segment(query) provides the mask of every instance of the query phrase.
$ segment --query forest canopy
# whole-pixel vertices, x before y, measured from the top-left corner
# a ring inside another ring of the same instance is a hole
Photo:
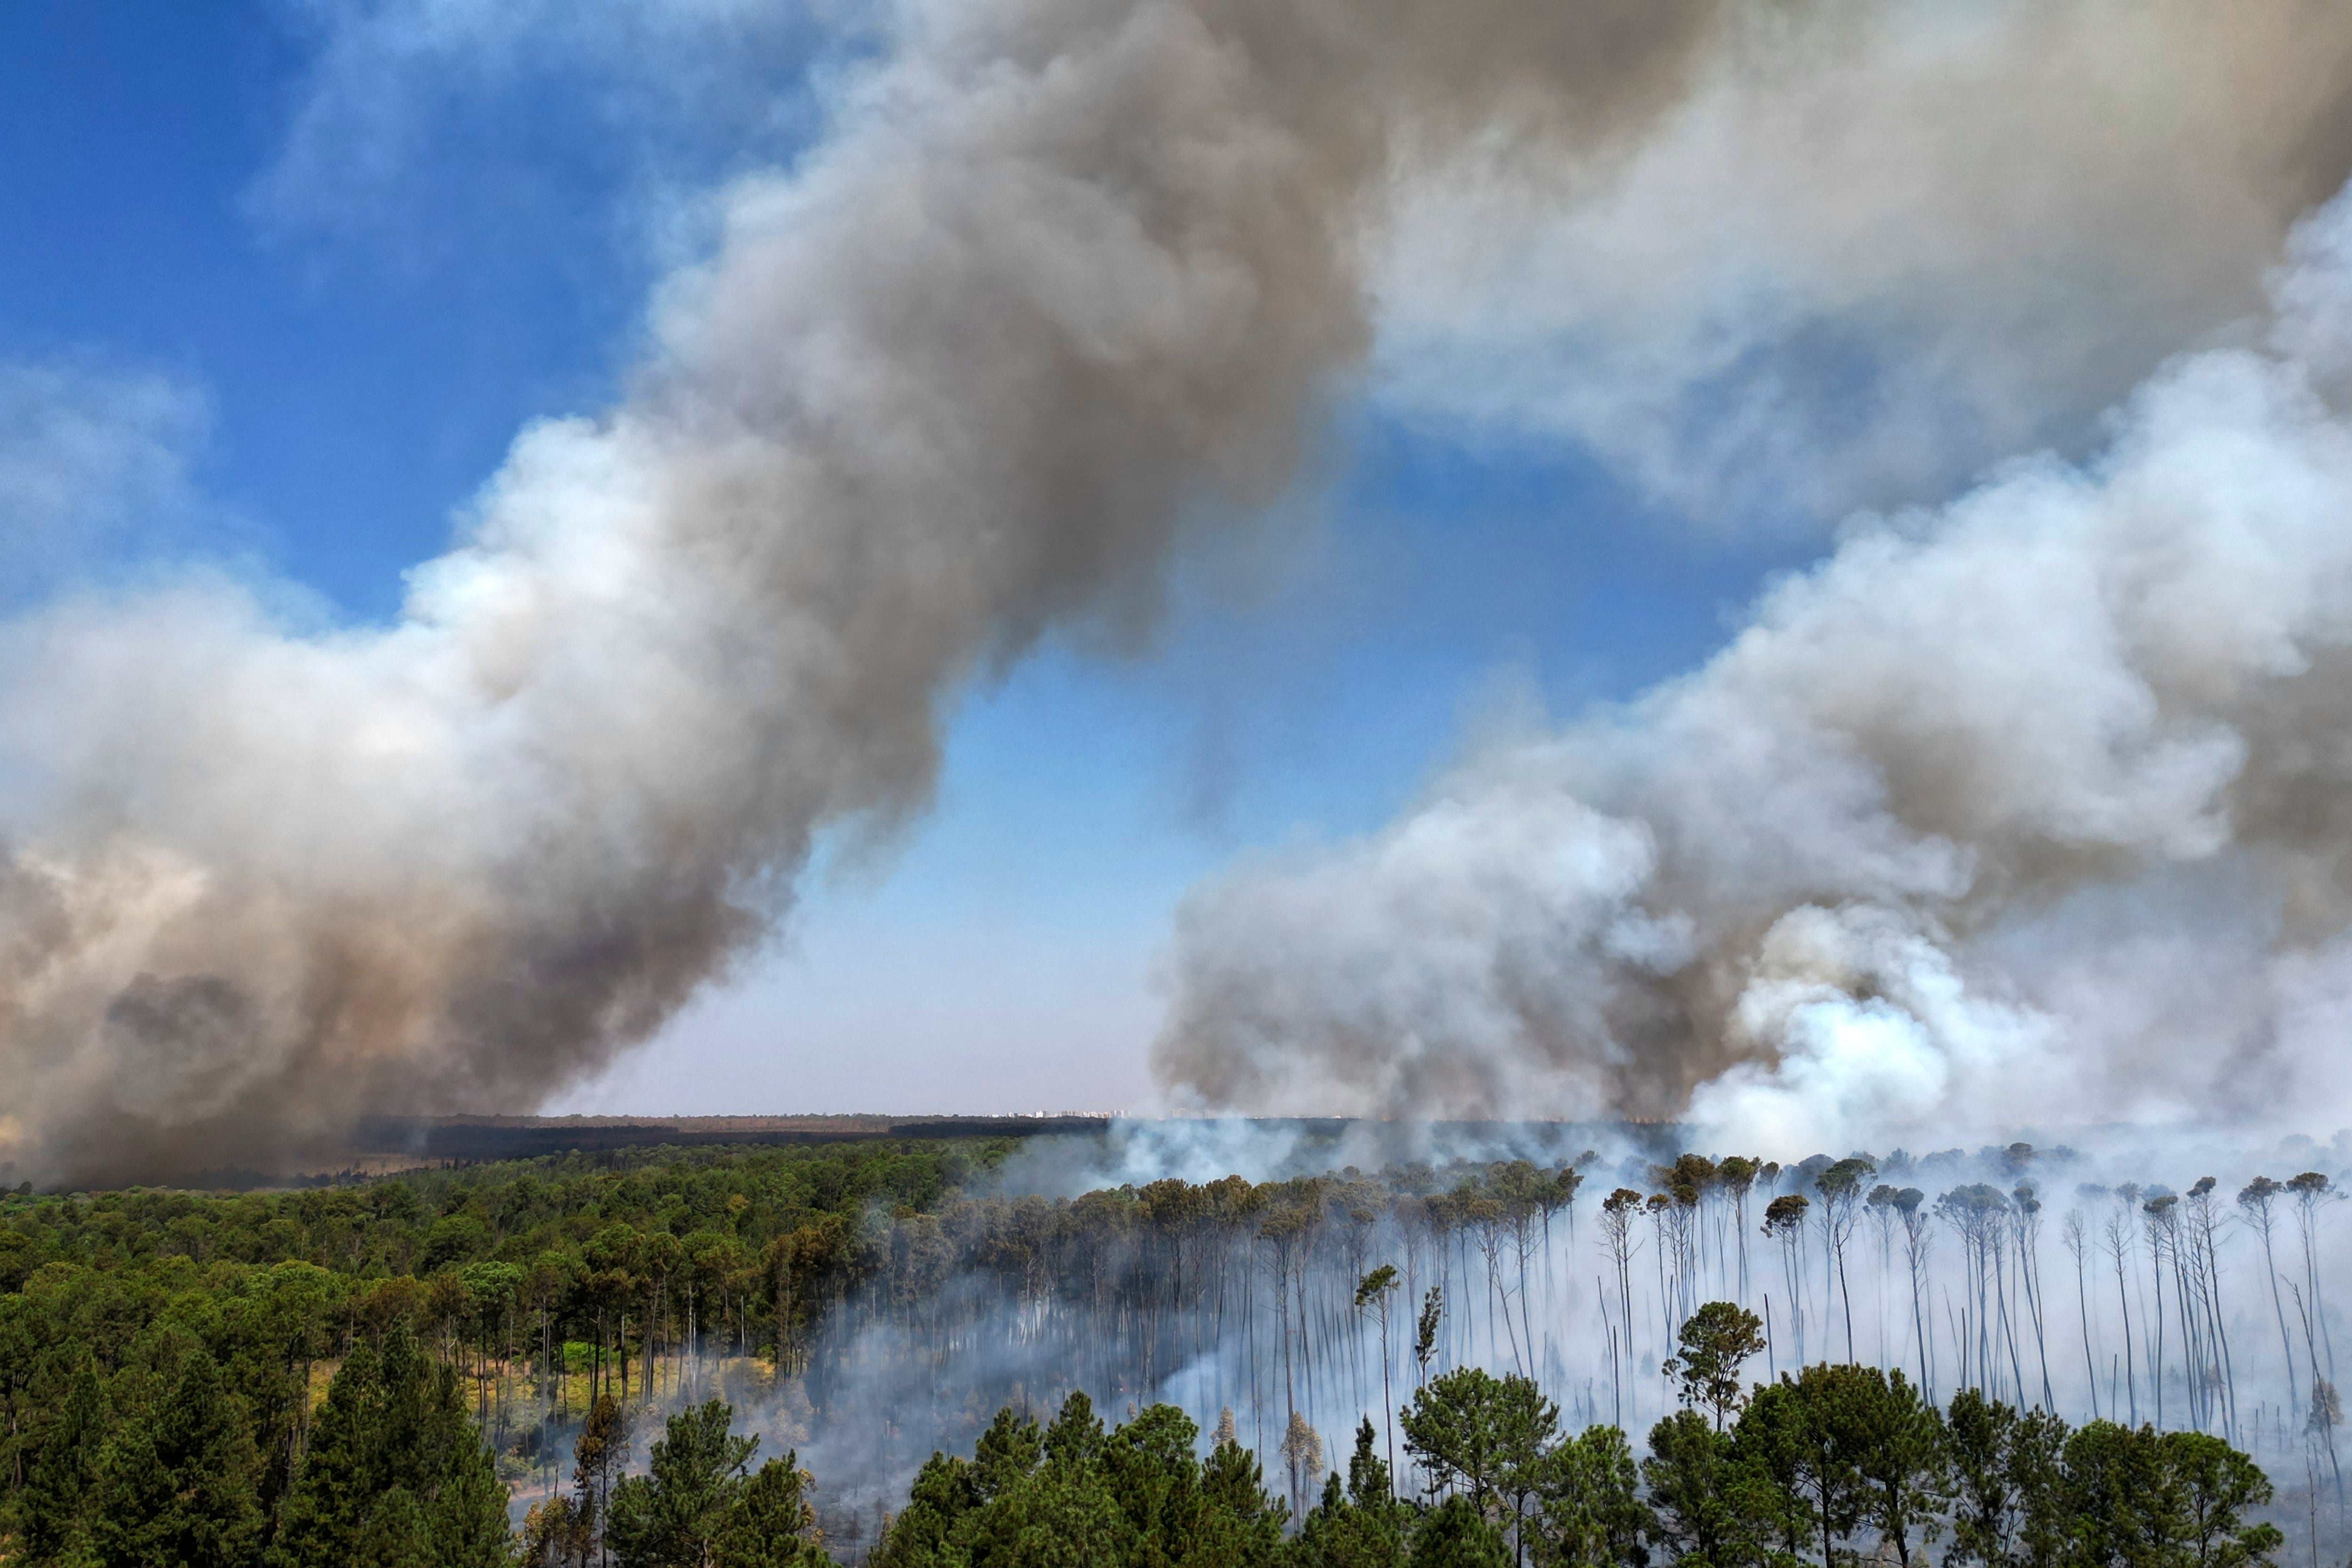
[[[2139,1340],[2151,1415],[2062,1422],[2049,1395],[2037,1188],[2018,1149],[2005,1190],[1958,1171],[1938,1198],[1874,1178],[1908,1173],[1899,1160],[1675,1160],[1597,1198],[1595,1161],[1410,1166],[1259,1183],[1162,1181],[1055,1199],[996,1191],[1010,1140],[607,1152],[428,1171],[286,1193],[0,1194],[0,1563],[772,1563],[1044,1562],[1042,1540],[1087,1540],[1088,1563],[1845,1563],[1874,1554],[1962,1563],[2235,1568],[2277,1552],[2272,1483],[2236,1435],[2267,1431],[2260,1405],[2240,1416],[2221,1304],[2226,1214],[2209,1178],[2189,1189],[2079,1187],[2066,1240],[2086,1209],[2133,1252],[2180,1334]],[[2260,1219],[2281,1216],[2284,1278],[2332,1193],[2309,1173],[2239,1194],[2236,1247],[2269,1247]],[[2312,1550],[2341,1406],[2306,1353],[2305,1481]],[[1960,1266],[1950,1333],[1929,1335],[1923,1273],[1895,1260],[1942,1235]],[[1602,1378],[1580,1371],[1558,1333],[1595,1310],[1609,1334]],[[889,1435],[858,1458],[801,1461],[814,1436],[855,1426]]]

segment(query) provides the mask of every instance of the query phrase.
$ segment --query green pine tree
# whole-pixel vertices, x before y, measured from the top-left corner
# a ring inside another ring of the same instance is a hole
[[[1715,1430],[1708,1416],[1686,1406],[1658,1422],[1649,1435],[1649,1454],[1639,1466],[1655,1517],[1648,1534],[1676,1563],[1720,1564],[1748,1561],[1751,1521],[1743,1507],[1742,1469],[1755,1466],[1755,1458],[1735,1450],[1735,1439]],[[1788,1560],[1795,1561],[1806,1532],[1801,1524],[1788,1531]],[[1742,1417],[1742,1427],[1749,1429],[1771,1409],[1769,1401],[1762,1410],[1752,1403]]]
[[[440,1568],[441,1560],[435,1550],[433,1534],[425,1510],[415,1494],[404,1487],[394,1487],[373,1501],[354,1563],[365,1568]]]
[[[435,1372],[405,1318],[396,1320],[384,1337],[381,1353],[382,1398],[373,1457],[372,1493],[378,1497],[398,1486],[421,1498],[431,1490],[437,1468]]]
[[[158,1456],[152,1423],[131,1420],[114,1435],[101,1457],[100,1484],[89,1531],[91,1559],[102,1568],[143,1568],[144,1564],[161,1561],[165,1543],[158,1525],[173,1506],[174,1479]]]
[[[1424,1516],[1415,1531],[1409,1561],[1411,1568],[1508,1568],[1513,1555],[1505,1536],[1467,1496],[1454,1495]]]
[[[1405,1560],[1404,1530],[1408,1511],[1391,1496],[1387,1465],[1375,1450],[1375,1433],[1368,1417],[1360,1423],[1346,1486],[1335,1471],[1328,1479],[1320,1504],[1304,1517],[1286,1560],[1299,1568],[1400,1568]]]
[[[831,1568],[831,1560],[814,1538],[815,1514],[805,1498],[795,1453],[769,1460],[743,1484],[712,1550],[712,1568]]]
[[[1645,1542],[1660,1534],[1660,1523],[1649,1504],[1638,1496],[1639,1469],[1622,1432],[1612,1426],[1593,1426],[1575,1438],[1563,1442],[1549,1457],[1536,1528],[1543,1550],[1538,1560],[1565,1568],[1646,1568],[1650,1554]]]
[[[728,1524],[757,1437],[738,1437],[731,1433],[731,1407],[716,1399],[669,1417],[665,1436],[650,1446],[648,1475],[624,1479],[613,1489],[604,1535],[621,1568],[703,1568],[717,1537]]]
[[[258,1543],[264,1521],[256,1496],[260,1467],[244,1400],[224,1385],[218,1364],[201,1348],[185,1357],[176,1385],[152,1424],[142,1426],[110,1447],[92,1533],[96,1559],[105,1568],[245,1568]]]
[[[466,1407],[464,1393],[454,1368],[432,1364],[404,1321],[386,1334],[381,1354],[361,1342],[338,1370],[311,1428],[310,1441],[286,1500],[270,1568],[341,1568],[352,1563],[374,1563],[383,1552],[425,1552],[435,1568],[498,1568],[509,1560],[508,1493]]]
[[[509,1522],[509,1488],[497,1475],[495,1458],[468,1425],[461,1441],[450,1447],[436,1492],[426,1513],[436,1552],[436,1568],[501,1568],[509,1561],[513,1534]]]
[[[434,1547],[436,1568],[500,1568],[509,1559],[513,1536],[508,1521],[509,1489],[497,1475],[495,1458],[475,1426],[456,1367],[444,1363],[433,1368],[418,1452],[397,1468],[412,1469],[425,1479],[420,1496]]]
[[[357,1561],[361,1536],[375,1491],[374,1452],[379,1441],[383,1392],[378,1360],[364,1341],[355,1345],[330,1383],[327,1396],[312,1421],[309,1443],[285,1503],[277,1539],[269,1554],[270,1568],[335,1568]]]
[[[1034,1470],[1043,1458],[1043,1440],[1040,1427],[1034,1419],[1016,1418],[1011,1407],[1001,1408],[989,1429],[977,1440],[971,1468],[971,1486],[977,1501],[986,1501]]]
[[[972,1479],[977,1467],[956,1457],[936,1451],[919,1471],[911,1486],[907,1506],[894,1520],[872,1559],[876,1568],[934,1568],[962,1520],[982,1503]],[[1034,1460],[1013,1473],[998,1472],[999,1491],[1019,1482],[1034,1467]],[[992,1434],[1008,1422],[1010,1410],[1001,1412]],[[982,1443],[986,1446],[991,1435],[982,1435]],[[1028,1426],[1034,1438],[1034,1423]]]
[[[21,1540],[27,1563],[37,1565],[70,1561],[83,1538],[85,1509],[100,1479],[99,1458],[105,1442],[104,1391],[94,1363],[85,1357],[75,1373],[66,1401],[43,1437],[18,1502]]]
[[[2185,1553],[2202,1568],[2245,1568],[2264,1563],[2284,1545],[2283,1533],[2272,1523],[2248,1521],[2247,1514],[2272,1503],[2273,1485],[2252,1458],[2217,1436],[2194,1431],[2172,1431],[2159,1438],[2169,1472],[2176,1479],[2186,1502]]]
[[[1193,1556],[1193,1568],[1260,1568],[1275,1560],[1289,1514],[1286,1504],[1270,1494],[1264,1483],[1262,1468],[1253,1453],[1232,1441],[1220,1442],[1203,1466],[1201,1487],[1203,1508]]]

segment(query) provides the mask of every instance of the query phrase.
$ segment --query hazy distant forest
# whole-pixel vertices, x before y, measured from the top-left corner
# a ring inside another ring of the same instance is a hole
[[[1839,1160],[1518,1161],[1100,1189],[1073,1199],[994,1195],[1012,1140],[573,1154],[273,1193],[128,1192],[0,1197],[0,1562],[110,1564],[885,1563],[1704,1563],[1715,1568],[1873,1561],[2153,1568],[2339,1561],[2346,1549],[2325,1233],[2336,1184],[2316,1171],[2165,1188],[2091,1184],[2063,1151]]]

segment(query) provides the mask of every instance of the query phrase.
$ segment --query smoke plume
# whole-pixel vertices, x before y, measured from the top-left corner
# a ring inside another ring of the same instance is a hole
[[[1729,647],[1700,670],[1628,704],[1470,755],[1400,820],[1359,843],[1242,870],[1197,894],[1182,918],[1178,1014],[1157,1055],[1167,1079],[1210,1103],[1360,1110],[1672,1113],[1771,1145],[1824,1148],[2116,1120],[2332,1125],[2348,1108],[2335,1063],[2352,988],[2352,433],[2340,403],[2352,363],[2352,195],[2294,232],[2264,346],[2197,353],[2168,363],[2115,416],[2105,451],[2082,467],[2042,457],[2008,465],[1950,506],[1856,521],[1827,560],[1771,587]]]
[[[1788,125],[1822,87],[1962,47],[1984,81],[2044,55],[2048,28],[2005,8],[1956,43],[1935,16],[1828,4],[1757,13],[1706,5],[1162,0],[995,0],[896,8],[879,61],[834,88],[826,132],[795,166],[730,186],[714,253],[661,289],[630,395],[608,413],[530,427],[389,628],[320,626],[269,586],[196,574],[135,594],[68,599],[7,626],[0,712],[0,1159],[48,1179],[177,1170],[331,1136],[362,1110],[530,1104],[641,1039],[772,931],[819,833],[886,830],[925,803],[947,705],[1061,625],[1148,630],[1160,576],[1189,536],[1243,521],[1289,486],[1324,405],[1373,347],[1376,288],[1472,343],[1480,323],[1408,296],[1393,267],[1469,168],[1569,209],[1641,213],[1679,160],[1728,181],[1762,160],[1793,189],[1814,138],[1705,137],[1728,106]],[[1774,598],[1743,643],[1706,674],[1622,715],[1471,764],[1412,821],[1306,876],[1246,875],[1192,908],[1183,1018],[1162,1063],[1209,1100],[1275,1103],[1348,1089],[1360,1108],[1422,1092],[1466,1107],[1530,1085],[1549,1100],[1643,1106],[1714,1079],[1717,1096],[1784,1094],[1834,1007],[1916,1032],[1923,1074],[1962,1023],[1997,1058],[2053,1016],[1964,979],[2032,912],[2074,930],[2117,878],[2172,874],[2225,944],[2251,929],[2212,900],[2234,899],[2284,923],[2256,979],[2216,956],[2202,1014],[2244,1022],[2233,989],[2327,1002],[2324,944],[2337,928],[2327,717],[2337,433],[2296,363],[2238,354],[2183,366],[2142,396],[2117,454],[2096,474],[2025,469],[1941,519],[1885,524]],[[2328,6],[2116,8],[2080,0],[2066,36],[2105,17],[2145,46],[2099,99],[2230,130],[2169,179],[2110,180],[2132,158],[2052,86],[2003,107],[1956,90],[1916,106],[1859,89],[1830,101],[1845,134],[1944,153],[1823,174],[1866,234],[1954,237],[1880,255],[1869,275],[1938,284],[1799,288],[1803,318],[1944,297],[2054,205],[2095,189],[2112,203],[2012,260],[2017,272],[2074,266],[2094,297],[2158,301],[2161,334],[2227,319],[2236,270],[2345,172],[2340,72],[2352,19]],[[1974,175],[1919,185],[1991,117],[2053,161],[2028,205]],[[1672,374],[1764,421],[1779,395],[1731,384],[1699,360]],[[1781,256],[1783,281],[1843,278],[1864,244]],[[1695,342],[1723,299],[1714,280],[1680,303]],[[2078,964],[2047,975],[2042,994],[2105,983]],[[2051,409],[2100,377],[2055,366]],[[1610,260],[1619,285],[1656,270],[1630,251]],[[1969,384],[1965,332],[1937,338]]]
[[[1013,658],[1059,621],[1148,617],[1155,575],[1181,534],[1265,503],[1286,486],[1322,393],[1368,342],[1350,226],[1401,118],[1448,133],[1510,112],[1543,134],[1593,142],[1663,100],[1709,25],[1706,6],[1285,6],[1013,1],[905,10],[891,58],[843,90],[831,133],[796,169],[732,189],[717,254],[662,293],[649,356],[622,407],[526,430],[452,552],[416,570],[401,621],[386,630],[303,629],[234,583],[194,580],[127,602],[67,602],[10,627],[1,705],[11,851],[0,880],[0,1063],[10,1089],[0,1149],[42,1173],[152,1169],[262,1152],[268,1139],[331,1133],[362,1109],[530,1102],[641,1038],[770,928],[821,827],[883,825],[920,806],[934,777],[939,712],[961,684]]]
[[[1397,403],[1449,427],[1583,442],[1655,498],[1696,513],[1704,529],[1809,526],[1852,510],[1943,498],[1987,462],[2049,444],[2079,456],[2095,413],[2127,395],[2168,353],[2230,336],[2262,303],[2260,282],[2289,221],[2330,197],[2352,167],[2352,105],[2342,89],[2352,34],[2325,5],[2034,5],[1745,7],[1694,73],[1688,95],[1605,173],[1486,146],[1405,194],[1395,241],[1373,264],[1384,313],[1377,372]]]

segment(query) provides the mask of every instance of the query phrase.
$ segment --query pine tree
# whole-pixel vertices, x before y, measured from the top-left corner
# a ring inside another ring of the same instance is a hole
[[[160,1563],[180,1568],[244,1568],[257,1547],[264,1521],[256,1497],[259,1463],[243,1400],[223,1385],[218,1364],[200,1348],[187,1354],[174,1389],[152,1422],[136,1425],[110,1447],[92,1538],[94,1555],[103,1568],[144,1568]]]
[[[967,1480],[974,1500],[984,1502],[997,1496],[1034,1470],[1044,1457],[1041,1429],[1034,1419],[1020,1419],[1009,1407],[1001,1409],[989,1428],[979,1436]]]
[[[711,1552],[712,1568],[824,1568],[831,1563],[815,1536],[814,1512],[803,1495],[803,1479],[797,1468],[796,1455],[770,1459],[743,1484]]]
[[[352,1561],[371,1568],[440,1568],[426,1510],[409,1489],[395,1486],[375,1500],[361,1536],[360,1555]]]
[[[1446,1500],[1424,1518],[1416,1530],[1409,1563],[1412,1568],[1507,1568],[1513,1558],[1502,1532],[1487,1521],[1468,1497],[1458,1495]]]
[[[273,1568],[334,1568],[357,1561],[362,1531],[374,1490],[373,1452],[378,1443],[383,1392],[375,1352],[362,1340],[337,1371],[313,1423],[307,1452],[284,1504],[278,1537],[268,1558]]]
[[[1765,1348],[1762,1324],[1756,1315],[1728,1301],[1705,1303],[1684,1322],[1678,1333],[1679,1353],[1661,1363],[1661,1373],[1680,1382],[1683,1404],[1695,1408],[1704,1405],[1713,1412],[1716,1426],[1720,1431],[1727,1415],[1737,1410],[1744,1396],[1740,1378],[1741,1368]]]
[[[1898,1370],[1889,1374],[1874,1366],[1851,1365],[1826,1369],[1809,1369],[1800,1386],[1811,1380],[1806,1395],[1815,1421],[1827,1436],[1830,1462],[1848,1479],[1858,1516],[1876,1529],[1882,1541],[1892,1544],[1902,1568],[1911,1565],[1910,1535],[1935,1521],[1948,1485],[1941,1421]]]
[[[649,1475],[625,1479],[614,1489],[607,1512],[604,1535],[621,1568],[670,1568],[677,1563],[699,1568],[729,1521],[756,1437],[737,1437],[730,1433],[732,1409],[719,1400],[669,1417],[665,1436],[651,1445]]]
[[[362,1341],[339,1368],[313,1426],[309,1450],[288,1496],[270,1561],[272,1568],[342,1568],[352,1562],[392,1562],[419,1552],[434,1568],[498,1568],[509,1559],[508,1493],[467,1409],[466,1396],[455,1368],[435,1365],[423,1356],[412,1332],[403,1321],[386,1334],[381,1357]]]
[[[574,1447],[575,1527],[592,1542],[601,1539],[605,1521],[606,1504],[615,1482],[626,1466],[627,1455],[626,1429],[617,1403],[610,1394],[600,1394],[592,1406]]]
[[[573,1500],[557,1495],[531,1507],[527,1516],[517,1562],[520,1568],[568,1568],[587,1559],[592,1544]]]
[[[1290,1412],[1281,1448],[1290,1479],[1290,1496],[1295,1509],[1300,1504],[1305,1490],[1312,1486],[1313,1479],[1323,1468],[1323,1447],[1320,1437],[1296,1409]]]
[[[384,1336],[381,1355],[382,1394],[373,1454],[372,1492],[379,1495],[398,1486],[422,1497],[432,1486],[435,1413],[434,1373],[406,1318],[397,1320]]]
[[[1403,1521],[1410,1511],[1391,1496],[1387,1468],[1374,1448],[1375,1435],[1368,1417],[1360,1425],[1345,1488],[1336,1471],[1328,1477],[1319,1505],[1306,1516],[1287,1560],[1297,1568],[1399,1568],[1404,1558]]]
[[[1705,1415],[1686,1407],[1670,1415],[1654,1426],[1640,1469],[1655,1516],[1645,1533],[1679,1561],[1733,1563],[1750,1560],[1749,1521],[1735,1505],[1733,1440],[1715,1430]],[[1751,1413],[1742,1422],[1752,1428],[1764,1417]],[[1794,1560],[1799,1542],[1790,1541],[1788,1556]]]
[[[86,1357],[76,1372],[66,1402],[44,1436],[18,1502],[21,1540],[29,1563],[43,1564],[70,1560],[82,1536],[85,1507],[100,1477],[98,1461],[104,1439],[103,1390],[94,1363]]]
[[[431,1371],[432,1395],[422,1430],[423,1443],[412,1467],[425,1478],[425,1490],[420,1494],[436,1568],[499,1568],[508,1561],[512,1536],[508,1524],[509,1489],[497,1475],[495,1459],[473,1421],[457,1369],[445,1363]]]
[[[461,1441],[448,1451],[440,1484],[427,1513],[437,1568],[502,1568],[509,1560],[512,1536],[508,1519],[509,1488],[497,1475],[495,1458],[468,1425]]]
[[[1638,1495],[1639,1470],[1624,1435],[1614,1426],[1594,1426],[1577,1437],[1562,1442],[1548,1458],[1540,1512],[1534,1522],[1542,1545],[1539,1561],[1564,1568],[1640,1568],[1649,1561],[1644,1541],[1659,1537],[1661,1526],[1652,1508]]]
[[[1274,1560],[1288,1516],[1286,1507],[1265,1489],[1262,1469],[1253,1452],[1234,1443],[1222,1443],[1214,1448],[1202,1468],[1201,1491],[1202,1506],[1194,1559],[1207,1568],[1256,1568]]]

